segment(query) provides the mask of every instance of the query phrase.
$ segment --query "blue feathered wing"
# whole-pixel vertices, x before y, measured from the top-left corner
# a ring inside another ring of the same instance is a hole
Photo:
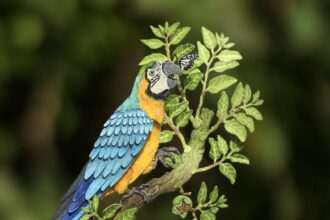
[[[121,111],[117,111],[106,121],[99,137],[95,143],[94,147],[89,156],[89,162],[88,162],[82,179],[78,185],[72,200],[66,214],[62,219],[72,219],[72,217],[77,217],[77,213],[81,214],[81,210],[94,195],[101,195],[116,183],[125,173],[129,168],[143,147],[153,126],[153,120],[150,119],[142,109],[131,109],[129,110]]]

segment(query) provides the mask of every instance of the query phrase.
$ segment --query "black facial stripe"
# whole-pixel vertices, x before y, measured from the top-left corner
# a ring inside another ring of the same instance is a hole
[[[155,77],[151,79],[150,84],[151,87],[154,86],[155,83],[159,81],[160,77],[161,76],[157,75]]]
[[[162,92],[158,94],[155,94],[151,92],[151,89],[149,85],[146,91],[147,94],[151,97],[156,100],[164,100],[168,97],[170,93],[168,89],[167,89]]]

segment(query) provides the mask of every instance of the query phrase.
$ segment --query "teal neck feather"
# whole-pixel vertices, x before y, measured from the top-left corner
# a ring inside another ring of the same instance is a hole
[[[132,91],[129,97],[125,100],[123,104],[118,107],[117,111],[123,111],[133,109],[138,109],[140,108],[140,104],[137,96],[138,92],[139,83],[143,76],[143,72],[140,72],[137,76],[134,83]]]

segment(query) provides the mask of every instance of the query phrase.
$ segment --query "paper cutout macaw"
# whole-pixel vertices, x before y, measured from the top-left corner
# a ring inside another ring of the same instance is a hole
[[[73,220],[79,219],[84,214],[81,208],[87,206],[89,200],[95,195],[102,197],[107,195],[112,192],[123,193],[132,182],[142,174],[147,173],[155,167],[155,157],[159,144],[159,139],[161,126],[164,116],[164,100],[169,96],[169,90],[175,87],[177,83],[177,79],[176,74],[181,75],[180,67],[174,63],[157,61],[152,66],[145,68],[136,77],[132,91],[130,95],[117,109],[113,115],[106,121],[102,130],[89,156],[89,160],[73,184],[61,200],[60,207],[52,219]]]

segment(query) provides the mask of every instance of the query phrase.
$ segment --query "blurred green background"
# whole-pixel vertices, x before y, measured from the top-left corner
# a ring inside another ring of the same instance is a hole
[[[50,219],[58,205],[58,201],[83,166],[104,121],[129,94],[140,60],[148,52],[138,39],[152,37],[148,27],[159,23],[180,21],[183,25],[192,26],[192,32],[187,40],[195,41],[201,39],[200,26],[229,35],[244,58],[239,68],[234,71],[234,76],[256,89],[260,89],[265,102],[261,109],[265,121],[257,123],[255,133],[248,137],[245,151],[252,161],[251,166],[239,166],[237,183],[233,186],[216,170],[196,176],[185,186],[185,190],[196,192],[202,180],[206,180],[209,188],[216,184],[220,185],[221,192],[226,194],[229,200],[229,208],[221,212],[219,219],[263,219],[277,220],[314,219],[330,219],[329,207],[330,193],[330,131],[330,45],[328,39],[330,35],[330,2],[317,0],[266,0],[262,1],[230,0],[164,0],[158,1],[141,0],[0,0],[0,218],[6,220],[39,220]],[[140,211],[138,219],[174,220],[179,218],[171,214],[171,200],[176,194],[167,194]],[[167,170],[160,168],[140,181],[159,176]],[[216,103],[216,99],[208,98],[209,104]]]

